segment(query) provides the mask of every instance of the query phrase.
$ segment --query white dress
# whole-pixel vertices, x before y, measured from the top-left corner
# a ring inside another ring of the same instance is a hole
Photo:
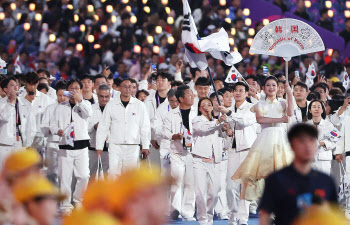
[[[242,189],[241,198],[248,200],[257,200],[262,194],[264,184],[264,180],[269,174],[290,164],[293,159],[293,153],[290,148],[287,138],[283,123],[271,123],[269,124],[261,124],[262,130],[261,132],[250,149],[248,155],[237,170],[232,179],[242,184]],[[255,106],[255,110],[260,111],[264,117],[275,118],[282,118],[286,107],[286,102],[284,99],[274,100],[272,102],[268,99],[265,101],[261,101]]]

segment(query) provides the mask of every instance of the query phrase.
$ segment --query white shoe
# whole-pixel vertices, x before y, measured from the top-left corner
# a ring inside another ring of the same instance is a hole
[[[350,210],[345,210],[345,216],[347,220],[350,220]]]
[[[229,218],[227,214],[223,213],[219,213],[218,215],[218,219],[221,220],[229,220]]]
[[[195,221],[197,220],[193,217],[188,217],[190,218],[184,218],[181,220],[186,221]]]

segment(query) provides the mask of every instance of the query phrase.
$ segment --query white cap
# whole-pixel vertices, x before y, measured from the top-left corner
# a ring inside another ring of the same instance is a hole
[[[56,78],[50,74],[50,76],[49,80],[56,80]]]
[[[161,70],[165,70],[169,68],[169,67],[166,63],[162,63],[160,64],[158,69]]]

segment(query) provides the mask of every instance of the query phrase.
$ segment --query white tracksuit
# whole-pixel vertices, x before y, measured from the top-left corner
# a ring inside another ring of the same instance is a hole
[[[294,116],[290,117],[289,128],[298,123],[302,123],[303,121],[302,116],[302,112],[300,108],[298,106],[294,97],[293,96],[293,100],[294,108],[293,115]],[[308,112],[308,107],[310,103],[310,101],[307,101],[306,117]]]
[[[48,161],[47,172],[47,176],[49,180],[57,186],[58,186],[59,183],[58,178],[58,163],[59,143],[60,137],[57,135],[52,135],[50,131],[51,124],[54,118],[54,112],[58,104],[57,100],[56,103],[49,105],[46,109],[43,115],[41,127],[42,132],[47,139],[47,143],[45,153],[46,161]]]
[[[328,138],[330,133],[333,129],[337,129],[333,126],[333,124],[327,120],[322,119],[317,127],[318,131],[318,142],[324,142],[326,146],[318,146],[318,151],[316,155],[313,163],[313,167],[318,170],[327,174],[330,175],[331,171],[331,162],[333,158],[333,152],[332,152],[336,147],[336,142],[335,140],[331,140]],[[314,124],[312,120],[310,120],[305,123],[307,123],[312,125]]]
[[[157,109],[157,105],[156,92],[152,92],[145,100],[144,103],[147,109],[148,114],[150,119],[151,129],[151,140],[156,140],[155,133],[155,128],[154,121]],[[158,167],[161,163],[160,158],[160,153],[159,149],[155,149],[151,144],[150,149],[151,154],[150,152],[149,158],[153,164],[158,165]],[[163,103],[168,103],[168,99],[166,98]],[[158,109],[160,106],[161,105],[158,105]],[[160,145],[160,143],[157,144]]]
[[[144,103],[135,98],[131,97],[126,109],[120,100],[120,96],[118,96],[106,104],[96,134],[96,149],[99,150],[103,149],[106,138],[108,137],[109,145],[109,176],[114,178],[120,175],[125,170],[133,168],[138,166],[140,151],[140,143],[143,149],[149,149],[150,141],[150,132],[151,130],[149,117]]]
[[[222,159],[222,153],[223,149],[222,140],[219,136],[221,133],[222,123],[218,124],[216,119],[209,121],[204,115],[195,117],[192,121],[194,145],[192,152],[193,156],[193,169],[194,173],[197,215],[197,219],[201,225],[208,225],[213,224],[214,207],[218,198],[218,194],[220,187],[220,177],[218,176],[220,167],[220,163]]]
[[[249,216],[249,208],[250,202],[246,200],[240,199],[241,184],[234,181],[231,178],[239,167],[247,155],[257,136],[257,132],[256,132],[258,125],[256,122],[255,114],[250,111],[250,108],[255,105],[246,101],[238,108],[235,114],[235,106],[232,107],[232,114],[228,118],[229,123],[234,132],[234,137],[236,141],[236,148],[232,148],[232,140],[230,144],[228,156],[227,185],[227,190],[226,188],[228,205],[230,210],[229,215],[229,224],[235,224],[237,219],[240,223],[247,223]]]
[[[9,153],[23,146],[30,146],[33,142],[36,131],[35,120],[34,114],[28,109],[26,104],[23,103],[21,98],[17,98],[18,103],[12,104],[9,102],[8,98],[5,98],[0,101],[0,168],[2,165],[2,163]],[[18,104],[19,118],[21,123],[19,126],[20,136],[19,141],[17,141],[16,132],[16,104]]]
[[[176,182],[171,187],[171,211],[177,210],[184,219],[191,218],[194,216],[195,199],[194,186],[193,162],[193,158],[190,152],[184,149],[183,144],[183,140],[172,140],[172,137],[174,134],[183,133],[181,125],[183,124],[181,112],[179,106],[168,113],[166,117],[164,122],[163,133],[165,139],[171,141],[170,148],[171,176],[175,178]],[[197,115],[197,110],[191,107],[189,115],[189,129],[192,134],[192,121]]]
[[[89,128],[90,142],[89,159],[90,179],[94,179],[94,174],[96,174],[98,166],[98,159],[96,149],[96,131],[94,127],[95,125],[96,124],[100,122],[102,116],[102,112],[98,102],[97,103],[92,105],[92,115],[89,119]],[[103,172],[105,174],[107,174],[109,167],[109,160],[108,151],[102,151],[101,155],[101,159]],[[108,140],[107,142],[107,149],[108,147]]]
[[[71,188],[73,172],[77,180],[74,193],[73,194],[73,202],[78,204],[82,202],[83,193],[84,193],[87,187],[89,179],[89,164],[88,147],[81,149],[69,150],[60,148],[58,155],[58,163],[60,187],[61,192],[68,196],[65,200],[61,202],[61,209],[72,209],[71,200]],[[90,139],[88,132],[88,120],[92,113],[90,102],[83,100],[72,108],[68,100],[59,104],[58,104],[54,112],[54,117],[50,129],[52,134],[56,135],[59,130],[65,131],[72,121],[74,125],[74,141],[82,141]],[[59,145],[66,145],[64,138],[60,138]]]
[[[345,156],[345,172],[346,170],[345,177],[345,182],[349,183],[350,181],[350,116],[345,116],[344,121],[343,119],[342,127],[340,133],[340,134],[342,137],[337,143],[336,149],[334,152],[335,156],[337,154],[342,154],[344,153],[349,155],[347,156]],[[350,202],[348,198],[347,201],[347,208],[345,209],[349,210],[350,208]]]

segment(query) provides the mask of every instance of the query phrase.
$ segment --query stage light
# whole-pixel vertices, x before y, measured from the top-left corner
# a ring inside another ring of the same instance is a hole
[[[138,45],[135,45],[134,48],[134,52],[136,53],[140,53],[141,49],[142,48]]]
[[[254,28],[250,28],[248,29],[248,33],[250,36],[254,36],[255,32]]]
[[[76,45],[76,50],[80,52],[81,51],[83,50],[83,45],[79,43]]]
[[[93,40],[95,40],[93,35],[89,35],[88,38],[88,42],[91,43],[95,41]]]
[[[31,27],[29,23],[24,23],[23,28],[24,26],[24,30],[28,31],[30,28]]]
[[[246,26],[250,26],[251,24],[251,19],[250,18],[246,18],[245,20],[245,24]]]
[[[249,8],[244,8],[243,11],[243,15],[248,16],[250,15],[250,11]]]
[[[49,41],[51,42],[55,42],[56,41],[56,37],[55,34],[50,34],[49,37]]]

